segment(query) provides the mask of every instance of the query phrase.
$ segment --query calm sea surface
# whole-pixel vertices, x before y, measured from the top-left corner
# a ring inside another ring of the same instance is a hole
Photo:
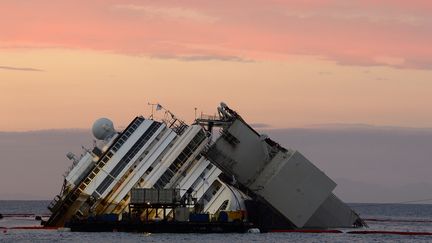
[[[1,229],[1,227],[28,226],[40,224],[32,217],[6,217],[0,220],[0,242],[139,242],[224,242],[228,243],[249,242],[432,242],[432,236],[375,235],[328,234],[281,233],[251,234],[154,234],[132,233],[85,233],[65,232],[54,230],[31,230]],[[363,218],[370,219],[381,219],[396,220],[419,221],[423,220],[428,222],[383,222],[367,221],[369,228],[360,230],[379,230],[425,232],[432,232],[432,205],[404,204],[350,204]],[[27,213],[40,214],[48,214],[46,207],[49,201],[0,201],[0,214],[23,214]],[[344,232],[352,230],[342,229]]]

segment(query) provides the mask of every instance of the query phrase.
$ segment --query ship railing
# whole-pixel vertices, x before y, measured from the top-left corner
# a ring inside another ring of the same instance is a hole
[[[168,128],[172,129],[175,132],[179,135],[180,135],[185,131],[188,126],[184,121],[180,120],[173,116],[170,116],[170,118],[166,118],[162,119],[162,122],[166,124]]]
[[[221,119],[219,115],[215,114],[211,115],[209,114],[201,113],[199,119],[204,120],[217,120],[217,121]]]

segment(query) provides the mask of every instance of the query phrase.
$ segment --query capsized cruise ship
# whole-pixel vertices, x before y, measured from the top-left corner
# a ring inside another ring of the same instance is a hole
[[[63,226],[68,222],[75,219],[83,219],[97,215],[123,215],[130,212],[131,196],[132,192],[141,188],[152,188],[157,190],[176,189],[179,200],[186,200],[194,202],[194,210],[201,213],[216,214],[223,211],[245,210],[246,220],[262,230],[309,228],[355,227],[364,226],[364,222],[355,212],[332,193],[337,184],[297,151],[284,148],[268,137],[260,134],[244,121],[239,114],[222,102],[215,116],[200,116],[191,126],[177,118],[174,114],[157,104],[156,109],[165,114],[163,119],[153,119],[153,114],[148,119],[138,115],[123,131],[116,131],[111,121],[103,117],[94,123],[92,130],[94,137],[100,142],[91,149],[85,149],[82,155],[66,154],[73,164],[64,175],[64,181],[61,191],[48,207],[52,213],[45,226]],[[156,219],[162,214],[156,210],[145,216]],[[163,214],[173,217],[174,212],[164,210]]]

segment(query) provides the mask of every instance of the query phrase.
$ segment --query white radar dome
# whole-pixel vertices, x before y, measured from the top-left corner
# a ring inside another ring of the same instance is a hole
[[[112,121],[106,118],[100,118],[94,122],[92,129],[92,132],[95,138],[99,140],[105,140],[113,136],[116,132],[114,128],[113,123]]]

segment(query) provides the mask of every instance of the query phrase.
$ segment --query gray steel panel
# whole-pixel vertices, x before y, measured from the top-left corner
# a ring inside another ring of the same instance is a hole
[[[338,198],[333,194],[331,194],[312,216],[305,225],[305,227],[316,228],[333,228],[340,227],[338,228],[347,227],[353,227],[354,223],[359,220],[359,216],[347,205]]]
[[[302,155],[298,151],[288,158],[283,158],[284,153],[280,152],[272,161],[261,174],[253,186],[256,189],[261,189],[255,193],[261,196],[275,208],[298,227],[302,228],[305,224],[318,208],[330,195],[336,184]]]
[[[212,158],[212,161],[217,163],[221,169],[231,174],[235,175],[237,180],[246,185],[250,183],[250,181],[263,166],[268,159],[266,152],[263,147],[264,145],[259,136],[240,120],[237,120],[225,131],[238,140],[238,143],[231,143],[221,136],[210,149],[209,154]]]

